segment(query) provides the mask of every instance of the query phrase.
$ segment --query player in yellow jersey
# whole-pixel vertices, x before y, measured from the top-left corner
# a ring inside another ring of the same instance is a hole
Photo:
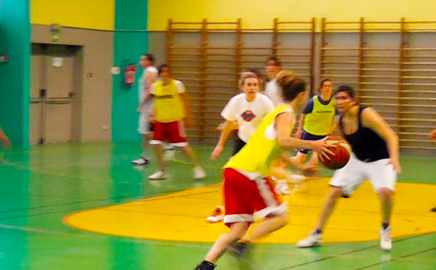
[[[194,269],[199,270],[211,270],[215,268],[215,263],[226,249],[233,250],[236,256],[244,251],[249,243],[286,225],[287,221],[287,206],[280,202],[269,177],[272,162],[281,156],[284,149],[307,148],[313,149],[325,156],[327,152],[332,154],[326,147],[325,139],[314,141],[307,141],[294,138],[290,136],[295,122],[295,111],[300,109],[307,99],[306,83],[299,78],[295,78],[288,72],[284,72],[276,78],[282,92],[283,104],[277,108],[263,119],[256,131],[251,137],[248,143],[235,155],[229,161],[224,168],[224,195],[226,214],[223,222],[230,228],[228,233],[220,236],[208,253],[202,263]],[[250,235],[246,234],[250,226],[254,221],[254,212],[258,218],[265,218],[259,225],[251,230]]]
[[[332,84],[331,80],[326,78],[321,81],[320,88],[320,94],[312,97],[306,105],[300,119],[298,129],[294,137],[300,138],[303,140],[318,140],[323,138],[332,133],[336,126],[338,115],[335,107],[336,103],[335,99],[332,94]],[[310,149],[300,149],[294,159],[296,163],[303,164]],[[319,161],[315,152],[308,163],[314,165]]]
[[[166,179],[167,175],[166,170],[166,166],[163,159],[162,143],[167,139],[174,147],[180,147],[191,162],[193,166],[193,175],[195,179],[201,179],[206,177],[204,170],[199,166],[194,153],[187,141],[184,128],[184,122],[188,125],[192,125],[191,110],[190,111],[189,101],[185,92],[185,87],[181,81],[171,79],[169,66],[164,64],[159,67],[159,74],[161,81],[154,83],[150,92],[154,97],[154,115],[155,120],[153,138],[149,143],[155,146],[156,159],[161,170],[149,176],[149,180],[161,180]]]

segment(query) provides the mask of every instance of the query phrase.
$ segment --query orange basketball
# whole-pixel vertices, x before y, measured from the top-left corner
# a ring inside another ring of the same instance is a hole
[[[348,162],[350,157],[351,149],[347,142],[339,136],[331,135],[329,135],[327,140],[325,141],[329,145],[334,145],[337,147],[329,147],[327,148],[335,154],[333,155],[327,155],[331,158],[329,159],[323,157],[323,160],[320,159],[320,162],[326,167],[330,169],[335,170],[339,169],[345,166]]]

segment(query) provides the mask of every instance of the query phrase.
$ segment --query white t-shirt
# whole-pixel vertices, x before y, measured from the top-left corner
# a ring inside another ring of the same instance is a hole
[[[179,94],[187,92],[186,91],[186,89],[184,85],[181,81],[177,80],[174,80],[177,90],[177,91]],[[152,84],[151,89],[151,94],[155,95],[155,84],[156,83]],[[163,86],[164,88],[167,86]]]
[[[140,105],[143,101],[146,95],[147,91],[147,73],[151,73],[155,80],[158,76],[158,71],[154,66],[150,66],[145,69],[142,74],[138,81],[139,82],[138,93],[139,103]],[[153,100],[151,97],[147,102],[143,108],[143,113],[148,113],[152,108],[153,104]]]
[[[281,90],[277,84],[275,79],[270,81],[266,84],[265,91],[265,95],[272,100],[272,101],[276,107],[277,107],[283,103],[283,99],[282,97]]]
[[[238,137],[244,142],[248,143],[249,139],[256,131],[262,119],[267,115],[274,110],[274,105],[272,101],[267,97],[263,94],[257,93],[255,99],[250,102],[247,101],[245,93],[243,93],[235,96],[230,100],[222,111],[221,116],[228,121],[237,121],[239,128],[238,133]]]

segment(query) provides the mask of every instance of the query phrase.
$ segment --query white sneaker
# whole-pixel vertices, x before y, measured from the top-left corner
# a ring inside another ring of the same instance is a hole
[[[291,193],[287,180],[278,180],[275,188],[277,193],[281,195],[287,195],[291,194]]]
[[[136,166],[142,166],[149,165],[150,162],[149,159],[142,157],[141,157],[137,159],[132,161],[132,164]]]
[[[163,171],[159,171],[153,174],[148,177],[150,181],[151,180],[165,180],[167,177],[167,173]]]
[[[224,208],[222,206],[218,206],[215,210],[212,215],[206,218],[206,221],[210,223],[216,223],[222,221],[223,221],[224,217]]]
[[[380,231],[380,245],[381,249],[386,251],[390,251],[392,248],[391,232],[390,227],[388,227],[385,229],[381,228]]]
[[[193,173],[194,179],[202,179],[206,178],[206,174],[202,167],[198,166],[197,166],[193,168]]]
[[[322,235],[320,232],[318,235],[314,229],[308,236],[308,237],[297,242],[296,246],[301,248],[310,247],[319,246],[323,243],[322,239]]]

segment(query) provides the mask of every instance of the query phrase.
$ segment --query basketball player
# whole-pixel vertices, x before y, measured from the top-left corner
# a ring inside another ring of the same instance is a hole
[[[430,139],[436,139],[436,129],[435,129],[431,131],[429,135]],[[436,212],[436,207],[430,210],[433,212]]]
[[[152,54],[148,53],[140,56],[140,64],[143,69],[143,73],[139,80],[139,85],[138,89],[139,97],[139,106],[137,110],[140,115],[139,118],[138,131],[141,136],[142,140],[142,148],[143,152],[138,159],[132,161],[133,165],[140,166],[148,165],[150,161],[147,153],[149,142],[152,136],[152,128],[148,118],[150,114],[153,107],[153,98],[146,98],[149,94],[152,85],[155,81],[158,75],[158,70],[154,66],[155,57]]]
[[[167,139],[174,147],[180,147],[193,166],[193,175],[195,179],[201,179],[206,177],[206,174],[197,161],[194,153],[187,141],[184,128],[184,122],[188,125],[192,125],[192,116],[189,102],[184,85],[181,81],[171,79],[170,70],[168,65],[164,64],[159,67],[159,75],[162,80],[152,85],[151,93],[154,97],[154,116],[155,120],[153,138],[149,143],[155,147],[155,153],[160,170],[149,176],[149,180],[161,180],[166,179],[167,175],[166,170],[166,166],[163,159],[162,143]]]
[[[282,101],[281,92],[277,84],[276,78],[280,71],[281,65],[281,64],[278,58],[274,56],[270,56],[267,60],[265,69],[267,75],[268,81],[265,88],[265,95],[271,99],[276,107],[280,105]]]
[[[233,130],[236,122],[238,129],[237,139],[234,146],[233,155],[237,153],[245,146],[249,139],[255,132],[261,121],[264,117],[274,110],[274,104],[269,98],[264,95],[259,93],[261,85],[260,77],[256,74],[252,72],[242,72],[239,85],[243,93],[237,95],[230,99],[220,115],[226,120],[221,131],[220,138],[215,148],[212,153],[212,160],[216,160],[223,150],[226,141],[228,137]],[[218,206],[212,215],[206,218],[206,221],[213,223],[223,220],[223,206]]]
[[[9,139],[6,135],[0,125],[0,140],[2,144],[3,147],[6,148],[10,147],[11,145],[11,143]]]
[[[265,236],[286,225],[287,221],[287,206],[280,202],[268,176],[272,161],[279,157],[284,149],[297,148],[311,148],[325,154],[329,152],[326,148],[325,140],[313,141],[305,141],[290,137],[295,121],[295,110],[300,109],[307,99],[306,83],[299,78],[295,78],[289,73],[284,72],[276,80],[283,92],[282,106],[278,107],[262,120],[257,130],[250,139],[247,145],[231,158],[224,168],[224,193],[226,213],[224,222],[230,229],[228,233],[220,236],[208,253],[202,263],[194,269],[199,270],[210,270],[215,268],[215,263],[227,248],[235,250],[235,254],[242,254],[248,244],[261,237]],[[247,231],[254,220],[254,212],[260,217],[266,218],[247,235]]]
[[[324,204],[317,224],[315,228],[308,237],[296,243],[298,247],[308,247],[320,245],[322,242],[321,233],[339,198],[342,197],[349,198],[353,192],[365,179],[369,179],[374,189],[378,195],[381,201],[382,215],[382,226],[380,232],[380,247],[384,250],[391,250],[392,246],[390,235],[391,230],[389,224],[392,207],[392,196],[396,181],[396,175],[401,172],[401,167],[399,161],[399,147],[398,136],[384,120],[374,109],[364,107],[359,105],[354,89],[349,86],[344,85],[338,87],[336,94],[337,108],[341,115],[339,122],[340,132],[347,142],[351,145],[352,153],[348,164],[344,167],[336,171],[330,182],[331,190]]]
[[[332,93],[332,83],[330,79],[322,79],[320,87],[320,95],[316,95],[311,98],[304,109],[300,119],[298,129],[295,136],[304,140],[318,140],[323,138],[332,133],[336,127],[337,117],[335,121],[336,112],[335,103],[336,103]],[[310,149],[300,149],[295,157],[295,161],[300,164],[303,164]],[[316,164],[318,160],[316,153],[314,153],[308,163]]]

